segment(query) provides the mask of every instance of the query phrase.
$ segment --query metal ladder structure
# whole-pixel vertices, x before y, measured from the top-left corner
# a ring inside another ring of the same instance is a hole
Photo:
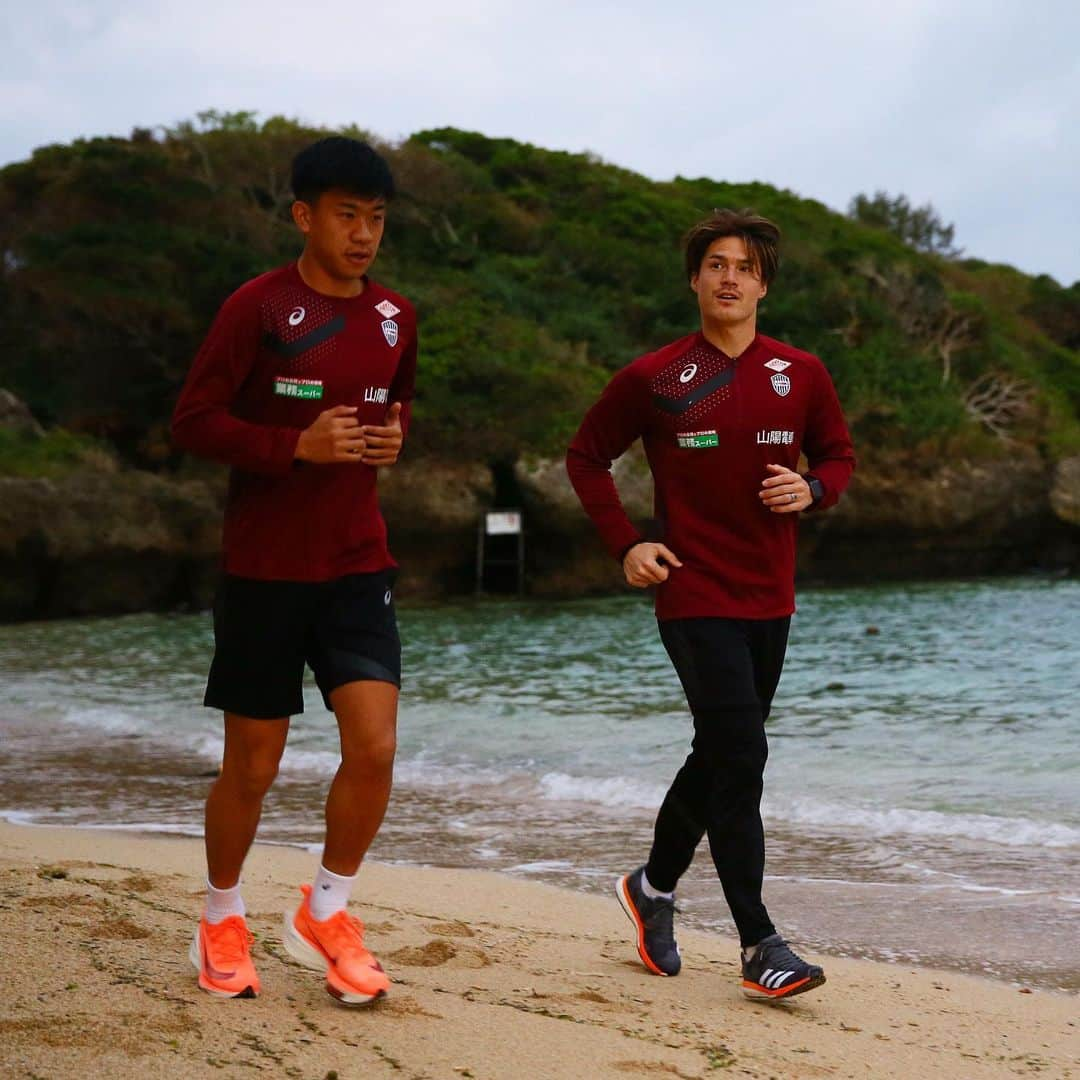
[[[478,524],[476,593],[481,596],[486,592],[485,581],[488,572],[491,568],[514,567],[517,595],[523,595],[525,583],[525,538],[522,512],[516,508],[486,512]]]

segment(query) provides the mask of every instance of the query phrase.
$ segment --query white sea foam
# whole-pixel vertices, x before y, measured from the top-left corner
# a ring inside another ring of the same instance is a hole
[[[281,771],[285,773],[294,773],[299,772],[312,773],[324,776],[335,772],[341,759],[338,751],[292,749],[287,746],[281,761]]]
[[[559,772],[548,772],[539,779],[541,795],[545,800],[555,801],[595,803],[614,808],[631,808],[653,810],[658,808],[664,796],[665,788],[659,785],[623,777],[581,777]]]
[[[541,860],[514,865],[510,868],[511,872],[528,874],[570,870],[574,868],[572,863],[562,860]]]
[[[1063,848],[1080,846],[1080,830],[1061,823],[1041,822],[1025,818],[960,813],[950,814],[937,811],[902,808],[876,809],[869,807],[818,800],[768,800],[764,806],[765,816],[772,820],[796,825],[882,836],[908,835],[930,837],[967,839],[1009,846]]]
[[[95,831],[112,831],[146,833],[162,833],[196,837],[204,836],[201,825],[176,823],[150,822],[124,822],[122,823],[78,823],[73,827]]]
[[[418,787],[426,787],[475,790],[479,788],[501,790],[508,797],[530,794],[535,788],[535,778],[527,769],[511,767],[500,768],[463,763],[438,763],[419,756],[411,759],[399,760],[395,765],[395,782]]]
[[[80,707],[67,708],[62,715],[63,724],[74,726],[106,736],[129,735],[145,737],[157,746],[166,746],[216,762],[221,760],[224,742],[221,730],[209,731],[205,724],[188,728],[181,725],[167,725],[156,712],[152,717],[108,706]]]
[[[131,713],[108,706],[74,707],[64,711],[62,719],[65,724],[91,729],[108,734],[146,734],[150,729],[146,721]]]

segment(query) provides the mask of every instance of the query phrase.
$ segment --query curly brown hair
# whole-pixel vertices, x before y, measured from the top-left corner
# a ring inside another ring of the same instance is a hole
[[[749,209],[737,210],[722,208],[713,210],[711,215],[694,225],[686,234],[683,241],[687,276],[691,279],[700,272],[701,264],[710,245],[717,239],[734,236],[743,240],[763,284],[768,286],[775,276],[779,265],[779,251],[780,229],[776,224]]]

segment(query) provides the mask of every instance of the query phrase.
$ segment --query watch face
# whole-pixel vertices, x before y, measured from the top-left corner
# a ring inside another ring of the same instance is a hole
[[[807,482],[812,497],[815,502],[821,499],[824,493],[824,489],[820,479],[813,478]]]

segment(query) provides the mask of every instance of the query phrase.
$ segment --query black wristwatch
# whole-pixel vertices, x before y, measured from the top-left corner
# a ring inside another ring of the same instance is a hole
[[[819,479],[809,474],[804,476],[808,486],[812,500],[812,505],[816,505],[824,496],[825,493],[823,484]]]

